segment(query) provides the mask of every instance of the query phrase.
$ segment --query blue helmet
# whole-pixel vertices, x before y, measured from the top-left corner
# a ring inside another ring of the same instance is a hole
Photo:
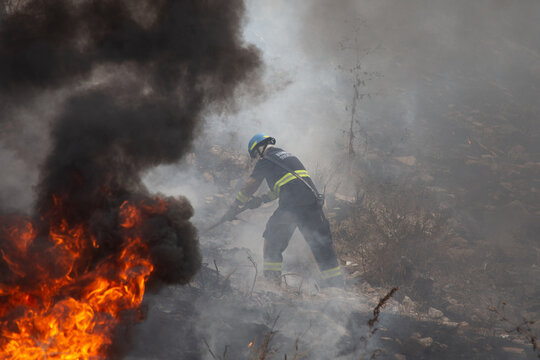
[[[255,151],[260,145],[275,144],[276,142],[275,138],[266,135],[262,133],[256,133],[251,139],[248,144],[248,152],[252,158],[255,158],[257,152]]]

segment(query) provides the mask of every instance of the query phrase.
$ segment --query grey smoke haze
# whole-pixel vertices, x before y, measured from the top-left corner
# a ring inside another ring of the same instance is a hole
[[[485,147],[497,142],[504,144],[500,157],[509,162],[515,161],[505,154],[517,145],[523,146],[530,157],[527,161],[538,161],[540,124],[537,100],[540,96],[540,42],[537,35],[540,31],[540,4],[535,1],[508,2],[489,0],[475,2],[461,1],[311,1],[295,4],[279,1],[248,1],[248,20],[244,32],[245,38],[261,48],[266,65],[265,84],[268,92],[264,98],[244,97],[242,111],[238,115],[216,117],[207,123],[197,144],[203,147],[218,144],[245,153],[246,143],[255,132],[264,131],[276,137],[280,146],[295,152],[316,176],[320,187],[328,180],[327,171],[337,164],[345,152],[356,76],[362,81],[355,115],[356,149],[359,156],[383,155],[388,157],[413,155],[429,169],[444,164],[451,167],[451,173],[429,185],[478,188],[478,198],[490,197],[484,185],[487,176],[465,169],[463,155],[456,152],[471,139],[478,139]],[[163,169],[166,174],[160,182],[161,190],[175,185],[175,168],[169,172]],[[399,179],[399,169],[390,166],[378,176]],[[533,179],[529,178],[531,192],[525,196],[538,196]],[[498,132],[492,133],[477,124],[495,128]],[[475,131],[463,128],[471,125]],[[198,185],[191,187],[194,194]]]
[[[503,129],[514,128],[513,136],[493,134],[492,140],[504,137],[505,151],[519,143],[532,154],[538,154],[539,112],[537,101],[540,91],[540,44],[538,40],[540,4],[534,0],[512,3],[497,1],[380,1],[310,1],[292,5],[285,1],[248,1],[249,20],[244,32],[245,37],[262,49],[267,69],[265,81],[268,93],[265,99],[245,97],[243,110],[238,116],[216,118],[204,128],[202,138],[210,143],[233,146],[244,153],[247,141],[255,132],[264,131],[277,137],[278,144],[298,154],[311,169],[327,167],[346,146],[356,76],[362,81],[359,87],[361,97],[356,107],[354,130],[358,132],[355,146],[367,153],[382,152],[396,156],[408,155],[453,158],[455,149],[473,135],[458,128],[467,118]],[[370,138],[361,137],[361,131],[371,131]]]
[[[353,72],[335,70],[340,65],[345,71],[361,64],[362,71],[381,74],[378,78],[366,82],[360,91],[373,96],[358,105],[361,113],[358,117],[360,124],[369,127],[370,122],[389,122],[401,127],[414,126],[412,138],[417,141],[409,146],[409,151],[421,152],[426,144],[448,146],[449,133],[433,134],[433,130],[449,120],[444,117],[450,106],[459,106],[461,111],[479,111],[485,114],[488,122],[495,118],[531,133],[538,132],[538,112],[540,41],[538,41],[540,4],[534,0],[512,3],[497,1],[406,1],[343,1],[337,7],[335,2],[318,1],[306,6],[304,26],[300,32],[300,44],[313,62],[336,75],[339,88],[333,95],[338,98],[352,99]],[[533,152],[539,150],[535,142],[525,138],[507,140],[510,142],[524,140]],[[500,119],[503,114],[510,117]]]
[[[353,103],[353,86],[358,79],[359,96],[354,116],[355,146],[356,156],[379,167],[370,173],[374,182],[391,181],[403,186],[402,181],[416,171],[414,167],[396,166],[395,157],[412,156],[421,167],[424,186],[456,193],[459,200],[451,199],[453,216],[470,221],[474,230],[494,245],[513,246],[515,240],[510,234],[517,228],[531,228],[531,223],[538,220],[538,188],[538,174],[523,172],[519,181],[523,190],[518,200],[528,203],[527,216],[511,215],[498,204],[517,200],[503,196],[496,186],[505,181],[489,170],[481,171],[466,165],[465,149],[493,156],[486,148],[497,148],[497,162],[519,165],[540,160],[540,64],[540,3],[533,0],[514,2],[492,0],[472,1],[404,1],[392,0],[370,1],[312,1],[294,2],[274,0],[270,1],[248,1],[248,20],[244,32],[245,38],[261,49],[266,67],[265,84],[267,91],[264,97],[243,97],[242,112],[233,116],[216,116],[208,123],[195,143],[195,152],[216,144],[245,154],[247,141],[254,133],[262,131],[277,137],[277,144],[293,152],[302,159],[320,187],[329,181],[329,190],[353,196],[355,186],[345,186],[343,179],[329,178],[328,173],[344,170],[343,158],[347,151],[347,136]],[[247,213],[240,216],[247,221],[224,227],[223,232],[231,232],[224,244],[228,247],[246,247],[261,259],[264,218]],[[204,199],[215,185],[207,182],[202,195],[197,192],[204,177],[200,176],[182,190],[199,197],[195,218],[203,227],[218,219],[221,213],[204,205]],[[187,163],[177,168],[163,168],[148,176],[149,183],[158,182],[162,191],[173,190],[180,175],[194,171]],[[286,262],[310,263],[301,236],[295,234],[285,256]],[[249,270],[247,260],[239,259],[237,264],[219,264]],[[475,212],[484,206],[496,209],[487,215]],[[443,168],[448,169],[444,177],[430,176]],[[218,241],[212,236],[201,238],[202,244]],[[269,217],[273,208],[257,210]],[[440,203],[446,205],[449,199],[441,194]],[[220,211],[225,211],[227,203],[223,203]],[[249,175],[248,169],[239,178]],[[526,151],[516,151],[521,145]]]
[[[538,99],[540,95],[540,4],[535,1],[510,2],[486,1],[461,1],[354,1],[340,2],[340,6],[328,1],[312,2],[305,7],[305,20],[301,29],[299,42],[307,55],[320,70],[335,73],[337,86],[332,99],[344,99],[350,112],[355,74],[360,76],[359,91],[366,96],[358,102],[355,129],[359,135],[363,131],[371,135],[357,137],[357,151],[364,155],[415,156],[429,172],[446,165],[451,172],[444,178],[436,178],[433,185],[456,189],[461,188],[475,195],[464,202],[469,206],[492,203],[494,198],[503,201],[538,199],[538,173],[521,171],[522,191],[518,198],[506,198],[494,189],[500,182],[509,181],[517,184],[516,180],[505,180],[494,174],[465,166],[467,156],[496,156],[497,162],[516,165],[540,160],[540,128]],[[492,235],[502,230],[507,235],[516,229],[530,226],[531,219],[507,217],[501,222],[477,215],[481,220],[477,230]],[[528,211],[537,215],[539,209],[529,201]],[[464,146],[472,145],[468,153],[462,151]],[[390,178],[397,179],[400,175],[390,172]],[[386,177],[389,173],[382,171],[380,175]]]

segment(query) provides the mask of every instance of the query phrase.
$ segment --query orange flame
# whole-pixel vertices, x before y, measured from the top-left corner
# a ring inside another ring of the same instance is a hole
[[[123,311],[137,309],[143,300],[145,285],[153,269],[147,246],[138,234],[137,228],[143,221],[142,207],[147,205],[124,202],[119,209],[119,221],[123,242],[120,252],[102,260],[90,268],[84,259],[87,254],[99,246],[96,239],[89,234],[87,224],[70,225],[64,220],[50,226],[49,239],[53,247],[43,250],[39,258],[30,250],[38,235],[35,224],[28,218],[0,218],[0,231],[8,240],[6,246],[0,250],[1,257],[14,275],[24,280],[27,274],[27,264],[32,261],[39,274],[40,286],[27,289],[21,285],[0,284],[0,359],[16,359],[95,360],[105,358],[116,326]],[[155,205],[143,210],[147,213],[165,212],[166,202],[160,199],[155,201]],[[40,265],[43,258],[54,262],[54,266]],[[54,197],[55,206],[62,206],[61,197]]]

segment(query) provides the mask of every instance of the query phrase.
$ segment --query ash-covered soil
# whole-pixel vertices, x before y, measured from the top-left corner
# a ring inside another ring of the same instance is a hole
[[[347,290],[318,288],[316,277],[292,280],[278,288],[258,277],[253,285],[255,270],[247,256],[251,256],[248,248],[234,248],[222,251],[216,248],[207,248],[205,253],[209,262],[190,285],[165,288],[161,293],[145,298],[148,309],[146,320],[137,326],[133,347],[127,359],[368,359],[536,359],[537,355],[526,337],[518,333],[507,333],[502,326],[491,328],[476,326],[466,321],[456,321],[436,308],[424,308],[399,291],[383,305],[380,316],[371,328],[367,323],[375,318],[373,311],[390,289],[372,287],[348,275],[348,286]],[[241,257],[246,258],[245,266],[238,266]],[[237,264],[233,269],[217,264]]]

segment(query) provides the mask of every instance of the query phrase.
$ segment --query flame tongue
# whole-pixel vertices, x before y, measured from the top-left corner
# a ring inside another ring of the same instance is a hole
[[[6,245],[1,251],[3,261],[8,270],[9,276],[0,282],[0,359],[98,359],[106,357],[115,328],[126,311],[137,309],[142,301],[145,290],[145,284],[153,270],[147,245],[141,237],[145,214],[154,214],[167,210],[163,199],[156,199],[151,203],[137,204],[125,202],[118,208],[119,249],[92,264],[91,254],[99,245],[95,237],[90,234],[86,224],[69,225],[61,218],[57,225],[51,225],[47,238],[48,246],[44,251],[38,243],[44,241],[37,235],[36,226],[29,218],[13,217],[0,219],[0,237]],[[32,275],[38,281],[27,282]],[[60,201],[54,206],[62,206]]]

